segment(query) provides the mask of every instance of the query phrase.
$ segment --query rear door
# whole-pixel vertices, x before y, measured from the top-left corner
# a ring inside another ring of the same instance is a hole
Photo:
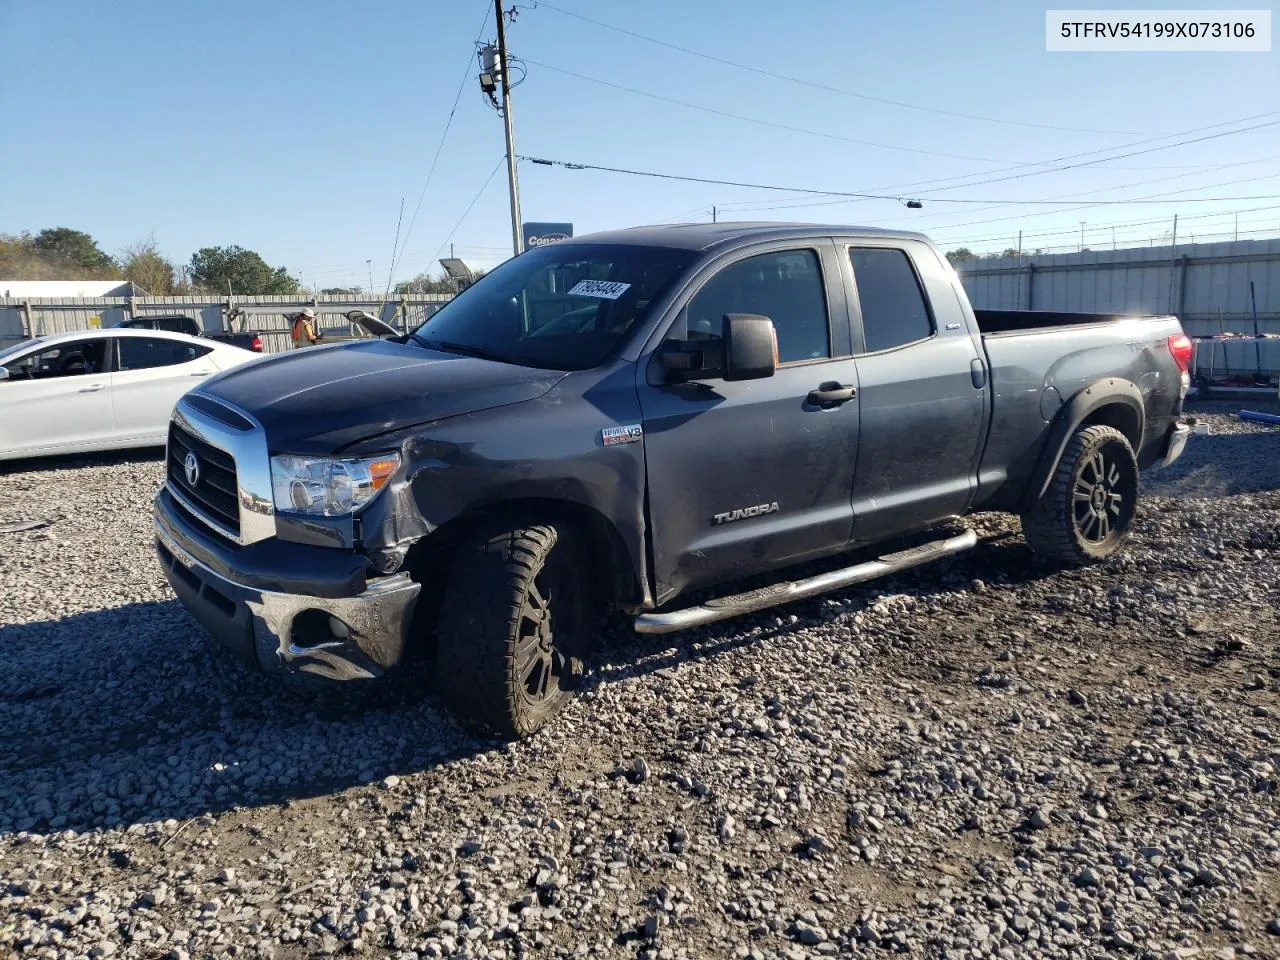
[[[42,346],[4,363],[9,378],[0,382],[0,452],[6,456],[64,452],[87,449],[110,442],[114,432],[110,385],[108,339],[100,336]]]
[[[205,344],[161,337],[119,337],[116,342],[117,360],[112,378],[112,399],[117,437],[121,440],[164,442],[171,412],[179,397],[218,370],[210,356],[213,348]]]
[[[774,377],[740,382],[710,379],[692,383],[667,383],[656,359],[642,365],[639,389],[643,421],[656,599],[663,603],[681,589],[741,577],[846,546],[851,526],[850,495],[857,449],[858,411],[856,391],[843,402],[821,407],[810,399],[813,392],[827,386],[856,387],[840,268],[829,239],[772,244],[737,253],[701,273],[665,336],[681,340],[718,336],[725,313],[752,313],[770,317],[777,332],[780,363]]]
[[[853,486],[854,541],[870,542],[927,526],[968,509],[976,489],[977,467],[986,430],[988,404],[985,367],[936,255],[926,244],[909,241],[878,243],[860,240],[840,244],[853,317],[860,400],[859,467]]]

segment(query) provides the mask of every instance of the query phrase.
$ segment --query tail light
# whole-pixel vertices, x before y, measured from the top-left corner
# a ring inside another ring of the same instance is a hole
[[[260,336],[255,335],[251,343],[251,349],[255,352],[263,353],[263,344]],[[1171,348],[1172,350],[1172,343]]]
[[[1181,372],[1185,374],[1189,372],[1193,353],[1193,347],[1191,339],[1184,333],[1168,337],[1168,347]]]

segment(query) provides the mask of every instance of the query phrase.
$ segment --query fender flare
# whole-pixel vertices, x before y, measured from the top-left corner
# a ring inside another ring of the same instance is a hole
[[[1030,509],[1046,492],[1072,436],[1081,425],[1101,408],[1118,405],[1126,408],[1136,417],[1137,433],[1134,449],[1135,455],[1142,446],[1146,425],[1146,411],[1141,392],[1134,382],[1120,378],[1106,378],[1091,382],[1075,394],[1062,406],[1048,428],[1047,435],[1039,460],[1027,486],[1023,499],[1023,511]]]

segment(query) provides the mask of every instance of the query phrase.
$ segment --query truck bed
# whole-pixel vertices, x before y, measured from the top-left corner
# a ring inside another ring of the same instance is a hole
[[[1168,348],[1168,338],[1183,332],[1174,316],[1063,313],[1048,311],[1010,311],[974,310],[989,368],[992,393],[992,423],[979,472],[978,505],[988,509],[1015,510],[1042,452],[1047,433],[1045,426],[1056,416],[1060,404],[1094,381],[1109,377],[1133,383],[1141,390],[1147,429],[1135,452],[1143,468],[1155,460],[1166,432],[1176,419],[1180,408],[1178,384],[1180,373]]]
[[[1152,315],[1089,313],[1024,310],[983,310],[975,309],[974,314],[982,335],[1039,331],[1053,328],[1115,323],[1122,321],[1147,320],[1169,320],[1173,317]]]

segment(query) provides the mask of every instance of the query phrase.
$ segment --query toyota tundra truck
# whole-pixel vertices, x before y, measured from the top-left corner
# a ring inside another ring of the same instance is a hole
[[[973,310],[955,271],[929,240],[918,234],[849,227],[725,223],[645,227],[572,238],[529,250],[503,263],[408,334],[274,356],[204,381],[177,403],[168,435],[167,478],[153,509],[158,555],[172,589],[203,628],[250,665],[290,683],[367,680],[387,674],[420,652],[433,658],[441,698],[466,722],[508,739],[534,733],[559,713],[582,676],[604,615],[626,615],[640,633],[678,631],[865,581],[973,548],[978,539],[960,518],[976,510],[1018,513],[1028,544],[1049,562],[1067,566],[1101,562],[1121,548],[1134,517],[1141,469],[1178,458],[1190,431],[1181,416],[1192,346],[1175,317]]]

